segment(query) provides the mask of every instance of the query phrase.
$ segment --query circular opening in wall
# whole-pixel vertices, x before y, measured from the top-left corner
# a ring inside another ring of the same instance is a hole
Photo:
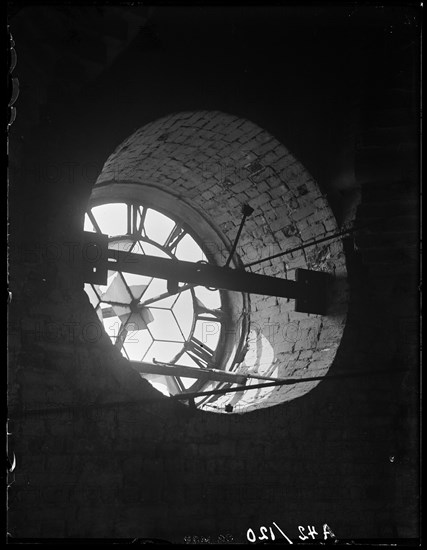
[[[173,114],[148,124],[126,139],[107,160],[93,190],[89,203],[87,229],[109,233],[109,249],[124,253],[126,247],[140,257],[154,257],[157,262],[169,262],[166,281],[151,281],[148,273],[134,273],[131,281],[120,269],[112,269],[105,289],[87,288],[104,326],[110,324],[110,337],[137,370],[165,393],[182,394],[211,391],[209,395],[197,396],[194,402],[200,409],[223,413],[246,412],[279,404],[307,394],[326,376],[339,347],[345,326],[348,297],[345,257],[341,240],[329,238],[339,231],[327,200],[302,164],[270,134],[250,121],[219,112],[198,111]],[[263,276],[264,293],[238,284],[232,288],[218,284],[218,278],[205,279],[194,288],[184,287],[192,282],[186,276],[175,282],[168,275],[180,270],[183,262],[190,262],[199,276],[206,272],[206,262],[211,271],[225,266],[238,234],[238,246],[229,266],[236,277],[251,274]],[[320,314],[307,308],[312,298],[305,291],[300,297],[273,291],[280,287],[306,284],[300,274],[317,278],[320,271],[333,281],[326,308]],[[144,346],[128,349],[124,333],[144,339]],[[251,214],[241,232],[242,206],[249,203]],[[184,298],[188,302],[185,316],[178,319],[175,310]],[[102,211],[111,225],[100,228]],[[191,244],[191,254],[186,256],[184,243]],[[296,382],[279,384],[290,379]]]

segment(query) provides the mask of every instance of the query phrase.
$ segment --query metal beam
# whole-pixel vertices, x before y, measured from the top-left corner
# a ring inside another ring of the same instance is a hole
[[[282,278],[256,274],[244,271],[244,269],[233,269],[201,262],[197,263],[126,252],[112,249],[108,249],[108,269],[129,273],[154,277],[167,280],[170,285],[174,287],[170,294],[180,292],[178,282],[220,289],[287,298],[296,300],[296,311],[323,315],[326,314],[328,302],[328,288],[331,277],[329,273],[313,271],[304,269],[296,269],[296,281]]]
[[[156,374],[168,376],[189,377],[208,382],[210,381],[227,382],[244,384],[247,378],[247,376],[235,373],[208,368],[204,369],[200,368],[174,364],[174,365],[157,362],[153,364],[144,362],[130,361],[131,366],[137,371],[142,374]]]
[[[197,263],[137,254],[108,249],[108,269],[180,282],[191,283],[207,287],[243,292],[296,299],[304,296],[304,286],[294,281],[246,272],[242,269],[233,269],[205,263]]]

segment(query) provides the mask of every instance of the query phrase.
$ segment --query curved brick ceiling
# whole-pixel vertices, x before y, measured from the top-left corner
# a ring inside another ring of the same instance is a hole
[[[256,210],[246,222],[237,251],[242,262],[247,263],[337,231],[337,224],[327,201],[322,195],[316,183],[289,151],[270,134],[251,122],[221,112],[199,111],[173,114],[151,123],[138,130],[121,144],[105,163],[96,185],[135,183],[154,186],[172,193],[191,205],[222,233],[231,246],[241,219],[240,206],[247,202]],[[344,330],[347,298],[346,269],[342,245],[339,241],[314,246],[255,266],[251,270],[256,273],[293,279],[297,267],[325,271],[335,274],[335,282],[328,314],[324,316],[294,312],[294,300],[256,295],[250,295],[250,326],[245,357],[236,372],[248,372],[277,377],[309,377],[326,375],[335,356]],[[219,398],[209,410],[223,411],[226,404],[231,403],[236,413],[271,406],[303,395],[320,383],[316,381],[226,395]],[[228,251],[221,251],[223,259]]]

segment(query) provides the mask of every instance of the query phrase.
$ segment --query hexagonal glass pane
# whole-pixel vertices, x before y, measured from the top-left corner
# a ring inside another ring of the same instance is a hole
[[[186,339],[189,338],[193,323],[193,301],[192,297],[191,290],[187,290],[180,294],[172,309],[179,325]]]
[[[158,340],[162,340],[184,342],[184,337],[179,328],[175,319],[170,310],[163,309],[159,309],[152,307],[150,310],[155,320],[149,325],[149,329],[154,339]]]
[[[123,346],[126,352],[129,359],[136,361],[141,361],[143,357],[149,348],[153,341],[153,340],[150,334],[147,330],[127,330],[126,338],[125,338]]]

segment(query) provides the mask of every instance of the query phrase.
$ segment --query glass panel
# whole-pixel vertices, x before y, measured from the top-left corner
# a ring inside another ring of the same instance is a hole
[[[148,380],[153,387],[162,393],[167,396],[176,394],[181,392],[176,382],[173,377],[166,377],[162,375],[141,374],[142,377]]]
[[[104,326],[107,333],[114,343],[122,325],[121,321],[120,320],[117,316],[113,316],[103,320]]]
[[[112,236],[115,235],[125,235],[127,232],[127,205],[123,203],[111,203],[109,204],[105,204],[98,206],[92,208],[92,213],[100,228],[102,233]]]
[[[176,361],[176,364],[187,366],[200,368],[199,364],[198,364],[193,360],[189,354],[185,353],[183,353],[181,357]]]
[[[121,331],[123,343],[122,353],[131,360],[152,362],[153,358],[160,362],[170,363],[183,349],[184,340],[189,340],[194,321],[193,292],[206,310],[222,309],[219,290],[210,291],[202,286],[160,299],[131,313],[130,305],[133,299],[139,300],[141,304],[167,293],[167,280],[160,279],[109,270],[107,285],[85,285],[86,292],[113,343]],[[145,213],[143,235],[160,246],[145,242],[144,237],[137,242],[128,237],[109,241],[109,248],[123,251],[169,259],[172,256],[162,249],[176,226],[176,222],[150,207]],[[92,208],[92,213],[101,231],[113,237],[117,235],[124,236],[128,234],[128,206],[123,203],[111,203]],[[206,319],[196,321],[194,336],[212,350],[216,349],[220,336],[221,326],[214,314],[208,312],[202,314]],[[199,380],[191,376],[181,376],[176,379],[172,376],[156,375],[142,375],[157,389],[166,395],[179,393],[184,389],[189,389]],[[207,261],[205,254],[192,236],[185,233],[182,239],[178,238],[175,253],[177,259],[190,262]],[[199,364],[187,353],[182,353],[176,363],[200,369]],[[95,227],[85,214],[85,230],[95,232]],[[136,213],[136,226],[140,227],[142,206],[138,206]],[[208,387],[216,387],[218,383],[209,383]],[[128,323],[126,331],[123,327],[122,321]],[[221,403],[225,399],[229,400],[229,396],[224,398],[218,398]],[[102,319],[102,312],[106,317]],[[113,302],[109,305],[104,302]],[[99,297],[103,302],[99,303]]]
[[[170,256],[166,253],[156,246],[149,243],[142,241],[144,242],[140,242],[140,245],[143,251],[146,255],[155,256],[165,258],[170,258]]]
[[[143,254],[145,253],[143,249],[142,250],[141,242],[139,241],[137,241],[131,251],[132,253],[139,254]]]
[[[155,360],[163,362],[170,362],[174,357],[183,347],[182,343],[164,342],[157,342],[155,341],[144,357],[143,360],[148,362],[152,362],[154,357]]]
[[[207,309],[219,309],[221,306],[220,291],[216,290],[211,291],[206,288],[201,286],[197,286],[194,290],[197,297]]]
[[[139,299],[143,293],[150,283],[151,279],[150,277],[126,273],[121,273],[130,290],[132,295],[134,299]]]
[[[181,260],[193,262],[197,262],[202,260],[206,261],[206,257],[200,247],[196,242],[191,236],[187,234],[181,240],[178,244],[175,253],[176,257]]]
[[[184,339],[174,318],[170,310],[163,309],[149,308],[155,320],[149,325],[149,329],[153,337],[158,340],[166,340],[183,342]]]
[[[170,234],[176,223],[171,220],[171,219],[164,215],[152,209],[148,209],[145,220],[145,226],[146,234],[148,238],[163,245]]]
[[[193,301],[192,297],[191,290],[186,291],[182,292],[173,307],[173,311],[175,315],[177,321],[186,339],[190,338],[189,337],[193,322]]]
[[[166,382],[150,382],[152,386],[166,396],[169,396],[171,392],[168,390]]]
[[[124,304],[128,304],[132,301],[132,297],[130,294],[120,273],[116,273],[114,278],[108,282],[109,285],[106,291],[102,297],[103,301],[112,302],[118,302]]]
[[[146,290],[141,298],[141,303],[143,303],[147,300],[150,300],[167,292],[167,281],[162,279],[153,279]],[[176,294],[152,303],[156,307],[170,308],[177,299],[178,295]]]
[[[194,383],[198,381],[199,380],[195,378],[183,377],[181,376],[180,378],[183,385],[184,385],[185,389],[189,389]]]
[[[220,336],[221,324],[215,321],[198,320],[195,325],[194,336],[204,344],[205,344],[214,351],[217,346]]]
[[[112,308],[114,312],[119,318],[122,323],[126,323],[131,313],[131,311],[130,307],[126,305],[122,306],[117,305],[115,304]]]
[[[108,248],[112,250],[116,250],[124,252],[129,252],[138,253],[138,251],[133,249],[136,247],[136,243],[134,240],[128,239],[122,239],[120,240],[112,241],[108,243]],[[139,253],[141,253],[140,250]]]
[[[117,275],[117,271],[108,270],[107,277],[107,284],[105,285],[94,285],[94,287],[96,291],[102,299],[105,292],[108,288],[109,286]]]
[[[84,223],[84,231],[93,232],[95,232],[95,229],[87,214],[85,214]]]
[[[124,343],[124,347],[127,353],[130,360],[141,361],[144,354],[146,353],[153,341],[148,331],[146,330],[141,330],[135,331],[130,329],[127,333],[126,338]]]

